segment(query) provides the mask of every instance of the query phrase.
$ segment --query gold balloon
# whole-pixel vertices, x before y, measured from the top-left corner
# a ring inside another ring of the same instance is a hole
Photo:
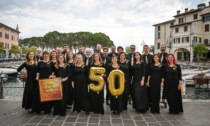
[[[109,85],[109,90],[111,94],[111,95],[116,96],[117,99],[118,97],[118,96],[122,94],[124,92],[125,84],[124,86],[125,80],[124,73],[120,70],[112,70],[114,71],[110,72],[108,79]],[[115,80],[117,76],[119,79],[119,88],[117,89],[115,89]]]
[[[90,80],[98,82],[98,85],[96,85],[92,83],[91,82],[89,88],[93,91],[97,92],[99,95],[99,91],[101,91],[104,87],[104,80],[102,76],[101,75],[105,73],[105,69],[101,67],[91,67],[90,71],[90,75],[89,76]]]

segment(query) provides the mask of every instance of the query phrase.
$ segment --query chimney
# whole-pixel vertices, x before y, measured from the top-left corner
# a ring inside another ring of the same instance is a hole
[[[204,3],[200,3],[202,4],[198,4],[197,7],[198,9],[202,9],[205,8],[206,4]]]
[[[180,14],[180,10],[178,10],[177,13],[178,16]]]
[[[19,31],[19,28],[17,23],[16,30]]]
[[[185,12],[188,12],[188,8],[185,8]]]

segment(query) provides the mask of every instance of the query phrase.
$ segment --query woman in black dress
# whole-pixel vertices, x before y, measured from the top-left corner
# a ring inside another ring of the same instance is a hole
[[[123,95],[119,95],[117,99],[116,96],[112,96],[111,94],[110,98],[111,104],[110,103],[110,108],[114,115],[115,114],[120,114],[123,110]],[[107,75],[108,78],[110,73],[111,72],[114,70],[122,70],[121,66],[117,63],[118,59],[117,61],[117,56],[113,56],[111,60],[111,65],[108,66],[107,72],[106,76]],[[115,80],[115,84],[114,84],[116,89],[120,88],[119,87],[119,78],[116,77]]]
[[[104,109],[103,105],[104,101],[104,90],[101,90],[99,93],[99,95],[97,92],[90,90],[89,89],[90,107],[92,112],[97,113],[104,114]],[[100,54],[96,53],[94,53],[92,57],[92,62],[90,66],[90,70],[92,66],[93,67],[97,67],[102,68],[100,67],[104,68],[104,66],[102,60],[100,56]],[[92,83],[96,85],[99,83],[95,81],[91,81],[91,79],[89,83]],[[103,76],[102,74],[101,76]]]
[[[151,87],[150,88],[151,103],[150,112],[153,113],[160,113],[159,103],[160,99],[160,91],[161,85],[163,88],[164,75],[163,77],[164,73],[164,68],[163,63],[162,65],[159,61],[159,57],[158,54],[154,54],[153,57],[153,59],[154,63],[150,65],[149,70],[149,74],[147,84],[147,86]]]
[[[135,61],[132,67],[133,77],[133,82],[134,80],[133,87],[133,108],[138,112],[145,113],[147,111],[148,107],[148,93],[146,84],[144,82],[144,75],[145,73],[144,62],[142,62],[141,58],[141,54],[138,52],[136,52],[135,55]]]
[[[56,50],[54,50],[50,52],[50,61],[54,63],[52,64],[56,64],[57,60],[57,54]]]
[[[54,65],[53,64],[49,59],[49,53],[46,51],[44,51],[43,54],[43,60],[41,61],[39,61],[37,68],[37,72],[36,79],[37,81],[41,79],[47,79],[53,77],[54,74],[53,69]],[[39,114],[43,109],[45,113],[45,114],[49,114],[51,111],[53,105],[51,101],[45,102],[41,102],[40,99],[39,85],[38,88],[36,90],[35,102],[33,106],[34,111],[38,113]]]
[[[34,99],[35,92],[34,92],[35,90],[33,89],[37,86],[36,75],[37,67],[37,63],[36,58],[34,52],[30,51],[26,54],[26,56],[25,60],[27,60],[16,70],[19,72],[21,72],[22,69],[25,68],[27,72],[27,76],[24,90],[22,104],[22,108],[24,108],[30,112],[32,112],[32,106]]]
[[[177,114],[181,112],[183,112],[182,98],[181,91],[181,87],[182,77],[180,65],[176,64],[174,55],[173,54],[169,54],[167,58],[167,64],[164,69],[164,87],[166,95],[166,97],[169,107],[169,113],[172,114]]]
[[[56,77],[60,77],[61,78],[62,86],[62,93],[63,95],[62,100],[54,101],[54,108],[53,115],[57,115],[64,116],[66,115],[67,97],[67,88],[69,83],[68,80],[70,77],[70,71],[69,67],[65,62],[65,58],[63,54],[59,55],[58,54],[57,61],[57,62],[55,66],[55,75]]]
[[[76,57],[75,65],[72,68],[72,86],[74,89],[74,102],[73,111],[81,112],[81,110],[86,111],[86,114],[89,115],[89,106],[88,89],[88,69],[86,68],[81,54],[77,54]]]
[[[69,84],[68,83],[67,97],[67,108],[72,108],[73,102],[73,93],[74,95],[73,91],[74,91],[72,87],[72,78],[69,78],[68,82]],[[73,52],[69,51],[68,53],[67,51],[66,58],[66,63],[69,65],[70,71],[71,74],[71,70],[74,65],[75,61],[74,63],[74,56]]]
[[[125,87],[123,95],[123,109],[126,110],[127,110],[128,100],[129,100],[130,86],[131,82],[130,77],[130,67],[129,62],[130,61],[126,60],[126,54],[125,52],[121,52],[119,55],[119,59],[118,64],[120,65],[125,76]]]

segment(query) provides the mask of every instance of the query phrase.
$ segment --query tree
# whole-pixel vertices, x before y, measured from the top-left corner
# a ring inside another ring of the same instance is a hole
[[[30,49],[26,46],[22,46],[21,50],[22,48],[22,54],[27,54],[27,53],[29,50]]]
[[[29,51],[31,51],[35,53],[36,53],[36,51],[37,47],[35,46],[31,46],[29,49]]]
[[[4,43],[2,42],[0,42],[0,53],[3,53],[4,51]]]
[[[154,54],[154,45],[151,45],[150,48],[150,52]]]
[[[127,54],[130,53],[130,48],[131,47],[127,46],[126,45],[125,50]]]
[[[199,55],[208,53],[209,49],[208,51],[208,47],[207,49],[204,44],[197,44],[193,46],[193,51],[195,54],[199,54]]]
[[[8,51],[12,54],[16,54],[14,55],[19,54],[20,54],[20,50],[18,45],[12,45],[10,50]]]

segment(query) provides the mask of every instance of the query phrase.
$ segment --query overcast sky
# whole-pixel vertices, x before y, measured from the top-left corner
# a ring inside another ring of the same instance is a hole
[[[154,27],[151,25],[158,23],[168,20],[173,19],[173,16],[176,15],[176,11],[180,9],[182,13],[186,7],[190,9],[196,8],[198,3],[204,3],[208,4],[208,0],[0,0],[0,22],[16,29],[16,24],[20,25],[19,26],[19,30],[21,31],[20,38],[25,38],[35,36],[42,36],[50,31],[69,32],[87,31],[95,33],[96,32],[102,32],[108,35],[114,42],[117,46],[121,45],[124,47],[133,44],[137,45],[137,48],[142,48],[141,44],[143,40],[147,44],[152,45],[154,42]]]

